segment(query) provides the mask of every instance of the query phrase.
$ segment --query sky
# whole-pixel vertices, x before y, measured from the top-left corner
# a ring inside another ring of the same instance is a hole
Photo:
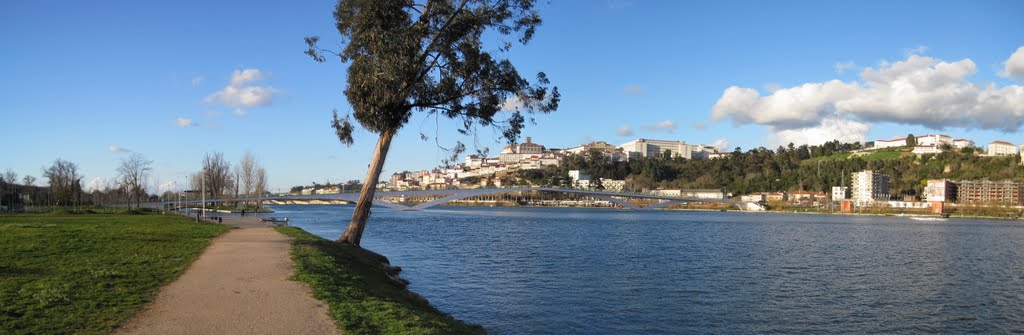
[[[522,134],[547,147],[566,148],[597,140],[618,145],[638,137],[714,145],[726,150],[831,141],[866,141],[935,132],[970,139],[982,146],[996,139],[1024,144],[1024,19],[1024,1],[700,1],[552,0],[537,4],[543,22],[532,41],[501,55],[510,59],[525,78],[543,70],[563,95],[558,111],[540,116]],[[360,129],[351,148],[339,143],[329,125],[332,109],[344,114],[353,111],[345,99],[346,65],[334,59],[318,64],[304,54],[304,36],[321,35],[321,46],[337,48],[341,43],[332,18],[333,1],[0,1],[0,169],[41,178],[42,169],[58,158],[77,163],[88,187],[113,181],[120,160],[136,152],[153,161],[153,190],[182,189],[206,153],[221,152],[234,163],[250,150],[267,169],[271,191],[285,191],[292,186],[363,179],[377,135]],[[395,138],[383,174],[436,167],[447,155],[443,149],[459,141],[496,153],[503,145],[498,132],[484,128],[473,138],[457,134],[457,124],[416,114]]]

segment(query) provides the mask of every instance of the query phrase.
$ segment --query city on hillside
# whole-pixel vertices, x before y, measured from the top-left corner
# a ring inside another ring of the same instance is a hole
[[[999,207],[1024,207],[1024,182],[1013,170],[1024,162],[1019,153],[1024,151],[1024,144],[1017,145],[1004,141],[994,141],[979,149],[972,140],[941,134],[910,135],[903,137],[845,144],[834,141],[818,146],[780,147],[776,151],[760,148],[744,152],[724,152],[711,145],[689,144],[685,141],[640,138],[617,145],[596,141],[564,149],[550,148],[527,136],[523,142],[506,146],[494,158],[468,154],[462,163],[430,169],[396,172],[378,184],[376,189],[388,191],[530,187],[551,187],[620,192],[712,200],[732,199],[752,204],[748,209],[814,208],[845,212],[881,209],[941,213],[950,211],[950,206]],[[359,191],[360,181],[352,180],[346,183],[296,186],[291,189],[291,195],[333,194]],[[650,173],[644,166],[677,171],[666,174]],[[766,169],[751,179],[750,169],[767,165]],[[816,178],[801,176],[801,170],[815,169]],[[775,157],[769,164],[757,159],[767,153]],[[821,164],[828,164],[827,177],[821,177]],[[918,168],[900,169],[901,161]],[[704,169],[705,173],[689,174],[693,169]],[[710,171],[731,171],[737,173],[715,174]],[[1010,169],[992,170],[993,166],[1005,166]],[[779,164],[779,157],[785,157],[788,164]],[[738,178],[755,182],[737,183]]]

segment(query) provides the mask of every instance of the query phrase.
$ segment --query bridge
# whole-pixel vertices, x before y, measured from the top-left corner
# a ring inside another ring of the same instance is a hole
[[[640,193],[630,193],[546,187],[514,187],[510,188],[453,189],[435,190],[389,191],[377,191],[372,205],[402,210],[422,210],[454,201],[475,197],[516,192],[548,192],[579,195],[607,201],[625,208],[633,210],[652,210],[678,204],[694,202],[709,203],[720,203],[740,206],[741,209],[746,209],[747,205],[741,202],[725,199],[691,198],[656,195]],[[302,195],[273,196],[256,198],[205,199],[209,203],[244,201],[289,200],[339,200],[353,202],[358,200],[360,193],[340,193],[336,194]],[[434,198],[428,201],[414,205],[406,205],[385,200],[391,198],[405,198],[407,197]],[[185,204],[197,204],[203,201],[193,199],[185,201],[168,201],[151,204],[163,206],[180,203]],[[648,206],[639,206],[623,199],[628,198],[658,201]]]

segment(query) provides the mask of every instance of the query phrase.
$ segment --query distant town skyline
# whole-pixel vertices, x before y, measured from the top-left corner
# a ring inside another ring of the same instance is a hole
[[[563,94],[562,106],[552,115],[542,115],[522,134],[547,147],[568,148],[596,140],[618,145],[640,137],[713,145],[725,150],[823,142],[834,138],[847,142],[936,133],[971,139],[980,147],[997,139],[1024,144],[1024,36],[1023,3],[1018,1],[792,2],[658,2],[609,0],[541,2],[539,10],[544,22],[529,45],[515,47],[507,55],[525,76],[543,70]],[[87,184],[114,179],[119,158],[135,151],[154,161],[153,177],[166,188],[185,187],[185,176],[199,169],[203,155],[219,150],[234,164],[249,149],[267,167],[272,191],[286,191],[290,186],[363,179],[375,136],[360,129],[351,148],[339,144],[328,124],[331,110],[351,112],[343,95],[346,67],[335,59],[319,65],[303,54],[303,36],[320,35],[323,47],[339,45],[331,14],[334,1],[295,3],[259,2],[122,2],[45,4],[31,1],[7,1],[0,4],[0,39],[8,51],[0,57],[0,108],[2,112],[0,168],[43,179],[40,170],[58,158],[78,163]],[[438,165],[448,155],[434,144],[451,145],[458,140],[501,152],[500,134],[482,128],[476,139],[459,136],[450,121],[414,118],[397,136],[383,175]]]

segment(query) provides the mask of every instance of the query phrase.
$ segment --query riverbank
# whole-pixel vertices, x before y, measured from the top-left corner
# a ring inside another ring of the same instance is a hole
[[[195,223],[188,218],[174,215],[48,214],[21,214],[0,217],[0,334],[107,334],[136,313],[155,296],[158,289],[181,275],[203,251],[212,239],[228,231],[229,227],[207,223]]]
[[[391,266],[385,257],[360,248],[323,239],[296,227],[277,227],[278,231],[294,238],[291,257],[295,264],[295,279],[308,284],[316,298],[330,305],[330,316],[337,321],[343,332],[348,335],[365,334],[482,334],[486,333],[482,327],[457,320],[431,306],[427,300],[406,289],[407,283],[398,276],[399,268]]]

